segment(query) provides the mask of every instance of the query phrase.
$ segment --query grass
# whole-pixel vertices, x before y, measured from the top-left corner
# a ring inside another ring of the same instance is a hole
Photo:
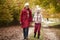
[[[53,23],[49,23],[48,25],[52,26],[57,25],[59,25],[60,23],[60,22],[57,22]],[[41,23],[44,25],[46,23]]]
[[[60,23],[52,23],[50,24],[49,25],[49,26],[60,25]]]
[[[34,34],[32,33],[30,36],[30,40],[38,40],[37,38],[37,34],[35,39],[34,37]],[[41,29],[41,31],[40,40],[43,40],[43,34]]]
[[[33,35],[31,35],[30,38],[30,40],[38,40],[37,37],[35,39]],[[43,40],[43,36],[41,34],[40,39],[41,40]]]

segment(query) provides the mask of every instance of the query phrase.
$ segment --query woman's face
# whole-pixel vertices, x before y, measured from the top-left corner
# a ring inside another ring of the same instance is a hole
[[[27,4],[26,9],[29,9],[29,6]]]

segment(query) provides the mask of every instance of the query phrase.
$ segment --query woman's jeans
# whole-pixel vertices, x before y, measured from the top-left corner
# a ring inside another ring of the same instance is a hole
[[[29,28],[23,28],[23,34],[25,40],[28,36],[28,34]]]

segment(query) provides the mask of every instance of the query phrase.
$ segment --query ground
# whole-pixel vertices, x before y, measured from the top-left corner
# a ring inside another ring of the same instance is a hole
[[[0,28],[0,40],[22,40],[23,38],[22,33],[23,35],[22,28],[19,26],[13,26],[9,27],[4,27]],[[48,28],[42,28],[42,32],[41,35],[43,35],[43,39],[44,40],[60,40],[59,37],[60,39],[60,29]],[[32,27],[30,27],[29,35],[29,39],[32,40],[33,38],[33,32],[34,28]],[[40,37],[42,38],[42,36]],[[42,40],[42,39],[41,39],[41,40]]]
[[[21,40],[22,38],[22,29],[18,26],[12,26],[10,27],[0,28],[0,40]]]
[[[44,40],[60,40],[60,29],[54,28],[43,28],[44,36]]]

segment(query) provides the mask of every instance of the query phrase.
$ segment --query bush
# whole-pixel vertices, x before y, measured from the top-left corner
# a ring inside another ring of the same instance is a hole
[[[13,25],[13,22],[15,24],[19,24],[19,22],[20,10],[21,9],[20,6],[19,7],[16,1],[15,4],[13,0],[0,0],[0,26],[3,25],[11,25],[9,24]]]

